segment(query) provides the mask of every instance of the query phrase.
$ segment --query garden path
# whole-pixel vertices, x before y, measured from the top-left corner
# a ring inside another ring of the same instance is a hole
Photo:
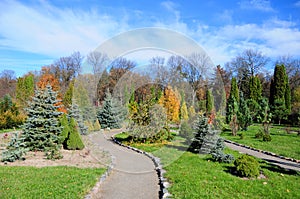
[[[235,145],[237,144],[226,142],[225,140],[225,145],[230,148],[239,152],[254,156],[261,159],[265,160],[272,164],[276,165],[283,168],[298,171],[300,171],[300,163],[295,162],[287,160],[281,158],[266,154],[261,152],[246,148],[246,147]]]
[[[144,155],[118,145],[113,143],[111,140],[111,136],[117,133],[121,132],[121,130],[112,130],[108,132],[99,132],[89,135],[92,142],[107,151],[111,154],[114,160],[114,167],[111,172],[107,179],[102,182],[99,189],[96,193],[92,193],[91,196],[93,198],[116,199],[116,198],[121,199],[136,199],[150,199],[159,198],[159,182],[155,167],[153,163],[149,158]]]

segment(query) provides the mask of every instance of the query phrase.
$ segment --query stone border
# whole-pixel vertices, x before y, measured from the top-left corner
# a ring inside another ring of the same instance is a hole
[[[167,199],[171,197],[171,195],[167,190],[170,185],[166,178],[164,176],[165,170],[163,170],[160,160],[160,159],[147,152],[145,152],[136,148],[126,145],[123,144],[117,140],[112,136],[111,138],[113,142],[123,147],[127,148],[136,152],[139,153],[143,154],[152,160],[155,166],[155,169],[157,173],[159,180],[160,191],[159,192],[159,198],[162,199]]]
[[[231,141],[231,140],[224,139],[225,142],[233,144],[237,146],[243,147],[248,149],[262,153],[268,155],[276,157],[282,159],[293,162],[300,163],[300,160],[295,159],[287,157],[281,156],[271,152],[265,151],[251,147],[246,145]]]

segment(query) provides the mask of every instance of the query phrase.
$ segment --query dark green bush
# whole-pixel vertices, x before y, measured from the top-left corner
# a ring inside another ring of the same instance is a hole
[[[242,132],[240,133],[238,133],[238,136],[241,138],[239,139],[244,139],[244,133]]]
[[[251,178],[254,177],[258,177],[260,172],[260,167],[258,161],[253,157],[246,154],[244,154],[238,158],[234,161],[235,168],[238,175],[242,177],[247,177]]]
[[[84,144],[81,138],[77,128],[76,127],[76,123],[74,119],[72,117],[70,120],[70,130],[66,143],[67,145],[67,149],[72,150],[80,150],[84,148]]]
[[[258,139],[263,137],[264,133],[263,134],[262,130],[260,130],[255,134],[255,138],[259,138]]]
[[[263,134],[263,141],[268,142],[270,142],[272,139],[270,135],[271,134]]]

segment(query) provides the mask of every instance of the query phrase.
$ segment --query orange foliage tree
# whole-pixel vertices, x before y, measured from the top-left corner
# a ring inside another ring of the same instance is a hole
[[[60,91],[60,85],[59,81],[55,76],[54,74],[50,73],[50,68],[46,67],[43,67],[42,70],[42,74],[39,79],[39,80],[36,84],[38,89],[44,89],[48,86],[46,85],[51,85],[53,91],[54,91],[58,92],[57,99],[59,102],[55,105],[58,106],[59,106],[58,111],[65,113],[67,113],[67,111],[65,107],[62,102],[62,95]]]

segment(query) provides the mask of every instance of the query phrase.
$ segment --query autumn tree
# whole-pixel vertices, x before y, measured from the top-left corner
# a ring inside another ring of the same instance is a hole
[[[164,105],[162,106],[166,109],[167,115],[168,120],[173,122],[177,122],[179,121],[180,103],[180,94],[177,92],[173,90],[171,86],[167,86],[164,91],[164,94],[159,101],[159,104]]]
[[[50,85],[53,91],[57,92],[58,102],[57,106],[59,111],[66,113],[67,111],[65,107],[63,106],[62,99],[62,95],[60,91],[60,87],[59,80],[50,72],[50,68],[48,67],[43,67],[41,73],[42,71],[42,75],[39,77],[39,81],[36,84],[38,89],[45,89]]]
[[[183,120],[188,120],[189,118],[189,116],[187,106],[185,101],[183,97],[182,100],[182,101],[180,109],[180,118]]]

